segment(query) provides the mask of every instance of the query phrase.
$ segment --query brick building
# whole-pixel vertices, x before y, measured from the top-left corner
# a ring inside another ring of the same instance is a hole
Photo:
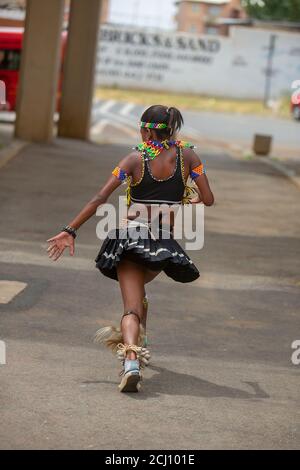
[[[0,27],[4,26],[7,27],[23,27],[24,25],[26,5],[26,0],[0,0]],[[100,24],[104,24],[108,22],[109,12],[110,0],[101,0],[100,20]],[[70,0],[65,0],[65,13],[64,22],[65,26],[67,26],[70,7]]]
[[[109,19],[109,12],[110,4],[110,0],[102,0],[101,4],[100,17],[100,24],[103,24],[108,23]]]
[[[228,26],[218,24],[217,20],[221,18],[230,18],[241,19],[246,18],[246,14],[241,5],[241,0],[177,0],[178,11],[176,16],[177,28],[178,31],[200,34],[228,35]]]
[[[16,27],[23,26],[24,24],[25,13],[26,1],[24,0],[0,0],[0,27]]]

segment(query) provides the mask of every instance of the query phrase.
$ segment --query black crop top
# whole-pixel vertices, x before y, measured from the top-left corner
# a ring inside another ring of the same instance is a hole
[[[142,162],[142,175],[139,181],[130,185],[130,199],[133,203],[154,204],[181,204],[185,190],[184,171],[182,149],[178,146],[176,146],[176,159],[175,168],[172,175],[165,179],[158,179],[153,176],[148,160],[145,159],[143,154],[141,154]]]

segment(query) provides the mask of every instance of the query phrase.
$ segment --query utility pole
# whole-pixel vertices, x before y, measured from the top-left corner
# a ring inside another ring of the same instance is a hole
[[[275,48],[277,36],[273,33],[270,37],[270,41],[268,49],[268,56],[267,60],[266,77],[265,88],[264,101],[265,107],[268,107],[268,105],[271,95],[272,79],[273,71],[274,73],[273,67],[273,63]]]

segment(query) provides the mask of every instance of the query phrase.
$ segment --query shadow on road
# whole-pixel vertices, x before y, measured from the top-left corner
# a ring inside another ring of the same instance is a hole
[[[157,372],[157,373],[144,383],[142,389],[142,393],[136,394],[128,394],[129,397],[141,400],[156,397],[162,394],[164,395],[189,396],[211,398],[221,397],[239,399],[265,399],[270,397],[260,386],[257,382],[244,381],[254,392],[248,392],[241,389],[220,385],[202,379],[191,375],[172,371],[162,367],[151,365],[147,368]],[[86,381],[85,384],[95,384],[106,383],[117,384],[116,381]]]

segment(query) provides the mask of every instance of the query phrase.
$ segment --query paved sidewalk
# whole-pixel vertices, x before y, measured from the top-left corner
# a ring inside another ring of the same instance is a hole
[[[7,343],[7,365],[0,365],[0,448],[93,449],[174,449],[266,448],[295,449],[300,447],[299,377],[300,367],[291,363],[292,341],[300,339],[299,318],[300,290],[299,189],[274,169],[256,160],[240,161],[223,152],[201,152],[199,145],[197,150],[206,164],[217,204],[206,210],[205,248],[199,252],[190,253],[202,273],[200,280],[189,285],[176,284],[163,275],[150,285],[149,338],[153,357],[151,365],[146,371],[142,391],[136,395],[123,395],[117,391],[119,363],[111,354],[91,343],[93,335],[100,326],[119,322],[122,306],[117,283],[101,276],[94,268],[94,259],[100,244],[95,235],[96,218],[91,219],[80,231],[75,258],[66,257],[54,265],[45,254],[45,241],[73,216],[105,180],[116,163],[132,147],[123,145],[97,145],[58,139],[51,145],[30,145],[0,170],[0,252],[1,280],[21,283],[22,289],[7,303],[0,303],[0,339]]]

